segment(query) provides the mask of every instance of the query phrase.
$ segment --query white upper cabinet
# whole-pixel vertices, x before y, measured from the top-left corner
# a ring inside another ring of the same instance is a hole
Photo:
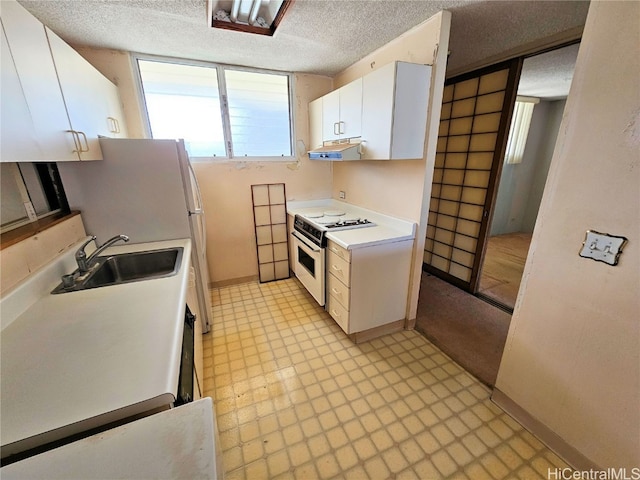
[[[323,98],[321,97],[309,103],[309,132],[310,140],[309,149],[315,149],[323,146]]]
[[[322,142],[354,138],[361,139],[361,160],[382,160],[423,159],[430,88],[431,66],[397,61],[390,63],[310,103],[309,107],[310,123],[310,141],[312,149],[322,147]]]
[[[2,23],[7,39],[11,57],[23,91],[24,99],[28,106],[35,134],[34,139],[27,130],[15,137],[4,136],[4,125],[2,143],[37,142],[22,153],[27,156],[16,158],[1,157],[3,161],[30,161],[45,160],[54,161],[79,160],[72,133],[68,133],[70,125],[44,28],[40,22],[16,2],[2,1],[2,8],[0,12]],[[2,109],[16,107],[10,104],[21,101],[5,95],[5,86],[3,81],[2,90]],[[3,55],[1,65],[4,77],[6,68],[10,68],[10,64]],[[18,149],[9,147],[17,155]]]
[[[361,136],[362,120],[362,78],[360,78],[322,97],[322,124],[323,140],[328,141],[359,137]]]
[[[431,66],[402,62],[392,62],[363,77],[362,148],[362,159],[423,159],[426,128],[431,70]]]
[[[36,133],[25,97],[11,55],[3,28],[0,39],[1,47],[1,57],[0,101],[1,107],[0,132],[0,160],[7,160],[18,158],[41,158],[43,153],[39,150],[36,138]],[[19,139],[19,141],[7,141],[7,139]]]
[[[98,140],[98,136],[116,137],[118,131],[117,124],[124,125],[118,118],[121,114],[110,109],[119,104],[117,87],[99,72],[72,48],[53,32],[45,27],[64,100],[72,128],[77,134],[79,143],[81,160],[96,160],[103,159]]]
[[[19,122],[24,126],[2,126],[2,161],[62,161],[103,159],[97,136],[125,136],[126,132],[117,87],[101,74],[81,56],[16,2],[2,0],[0,14],[7,45],[3,44],[2,79],[2,100],[3,120],[7,111],[22,111]],[[29,122],[24,117],[24,107],[26,103]],[[23,95],[18,95],[17,85],[21,90]],[[12,136],[8,132],[16,130]]]

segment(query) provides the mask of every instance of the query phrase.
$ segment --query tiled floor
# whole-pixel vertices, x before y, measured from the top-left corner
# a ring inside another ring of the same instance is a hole
[[[548,469],[567,465],[489,400],[489,391],[415,331],[405,331],[357,345],[352,343],[322,308],[317,305],[294,278],[265,284],[251,283],[212,290],[214,321],[213,331],[205,336],[205,394],[214,398],[226,480],[343,478],[352,479],[458,479],[547,478]]]

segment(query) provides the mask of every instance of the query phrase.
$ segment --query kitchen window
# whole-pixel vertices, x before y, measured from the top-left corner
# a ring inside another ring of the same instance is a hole
[[[32,163],[28,162],[6,162],[0,164],[1,193],[0,230],[2,234],[19,229],[57,214],[69,214],[69,208],[59,175],[56,164],[43,162]]]
[[[136,58],[150,136],[154,138],[183,138],[190,158],[213,158],[253,160],[279,160],[292,157],[292,145],[291,74],[246,69],[199,62],[182,62],[140,56]]]

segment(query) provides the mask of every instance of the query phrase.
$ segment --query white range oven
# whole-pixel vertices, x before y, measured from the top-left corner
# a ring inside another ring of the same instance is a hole
[[[366,219],[348,213],[342,210],[318,210],[295,215],[294,224],[294,229],[291,233],[294,250],[294,256],[293,269],[296,276],[313,297],[321,306],[325,306],[326,260],[326,246],[327,242],[326,233],[333,231],[372,226],[376,225]]]

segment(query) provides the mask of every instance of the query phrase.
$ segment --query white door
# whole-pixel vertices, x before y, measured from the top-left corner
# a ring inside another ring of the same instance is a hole
[[[192,251],[192,262],[197,279],[196,284],[201,308],[202,328],[204,333],[209,332],[212,322],[212,307],[209,292],[209,282],[208,265],[206,253],[206,227],[205,214],[202,203],[202,199],[194,170],[190,163],[183,141],[181,140],[177,144],[182,171],[190,225],[193,246]]]

